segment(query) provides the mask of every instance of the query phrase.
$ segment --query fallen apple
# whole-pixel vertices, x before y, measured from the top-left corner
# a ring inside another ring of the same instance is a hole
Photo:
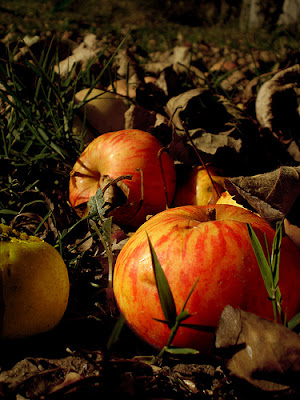
[[[266,221],[245,209],[230,205],[212,205],[210,206],[184,206],[163,211],[146,222],[132,235],[119,254],[114,269],[113,285],[116,301],[128,324],[138,335],[151,345],[160,349],[166,344],[170,331],[167,325],[155,319],[164,320],[154,276],[146,231],[149,237],[166,276],[172,292],[178,315],[194,284],[199,279],[185,309],[192,315],[184,322],[215,328],[226,304],[247,311],[269,320],[273,319],[273,307],[266,290],[249,237],[246,223],[250,223],[264,248],[266,235],[270,253],[275,232]],[[282,241],[279,285],[283,300],[282,307],[289,321],[300,309],[300,252],[289,238],[284,237]],[[181,326],[177,332],[172,345],[193,348],[210,353],[213,349],[213,333],[193,329]]]
[[[4,224],[0,224],[0,255],[1,289],[0,297],[1,301],[1,338],[6,339],[15,339],[22,338],[45,332],[52,329],[59,323],[65,312],[67,306],[69,294],[69,281],[67,268],[62,258],[55,248],[37,237],[17,232]]]
[[[174,200],[175,207],[185,205],[202,205],[215,204],[219,198],[221,193],[225,191],[224,183],[225,177],[221,176],[220,171],[212,166],[198,166],[191,169],[187,175],[183,177],[182,182],[179,181]]]
[[[83,114],[85,113],[87,121],[90,123],[99,134],[124,129],[125,125],[125,121],[124,114],[128,108],[122,98],[116,94],[98,89],[83,89],[75,94],[75,103],[79,103],[83,101],[88,101],[80,109]]]
[[[126,175],[131,175],[132,179],[122,179],[123,186],[119,186],[127,200],[111,211],[115,223],[129,226],[135,228],[142,224],[145,220],[147,215],[153,215],[163,210],[170,205],[174,195],[176,184],[176,173],[173,161],[163,148],[159,141],[150,133],[134,129],[130,129],[103,134],[90,143],[76,162],[70,175],[69,198],[72,207],[81,209],[83,204],[84,212],[88,209],[84,207],[89,198],[94,195],[99,187],[104,190],[109,180],[113,180]]]

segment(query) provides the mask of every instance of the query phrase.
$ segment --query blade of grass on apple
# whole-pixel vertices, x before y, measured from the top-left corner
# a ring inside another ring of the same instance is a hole
[[[158,259],[155,251],[148,235],[146,231],[146,233],[150,249],[153,268],[156,284],[158,291],[161,306],[167,323],[170,329],[175,325],[177,316],[176,308],[173,296],[171,290],[164,272]]]

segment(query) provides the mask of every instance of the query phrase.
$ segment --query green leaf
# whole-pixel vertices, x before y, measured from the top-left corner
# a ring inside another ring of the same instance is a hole
[[[112,221],[112,217],[107,217],[103,222],[101,226],[104,238],[108,244],[109,243],[111,242],[111,235]]]
[[[178,323],[182,324],[181,323],[181,322],[187,319],[192,315],[186,310],[182,310],[178,315],[176,319]]]
[[[193,285],[186,299],[185,300],[184,304],[183,304],[181,312],[183,312],[184,311],[188,301],[194,290],[199,280],[199,278],[197,278],[197,279]]]
[[[173,347],[169,347],[165,349],[166,352],[177,355],[183,355],[194,354],[198,354],[199,352],[198,350],[190,348],[181,348]]]
[[[93,214],[101,217],[104,216],[105,212],[104,206],[105,202],[103,196],[102,190],[99,187],[95,195],[90,198],[88,202],[89,212],[90,215]]]
[[[265,284],[266,289],[270,298],[274,298],[274,294],[272,290],[273,286],[273,278],[271,269],[266,258],[263,250],[258,238],[257,237],[251,225],[247,223],[247,227],[251,242],[262,276]]]
[[[123,327],[125,323],[125,318],[123,314],[121,314],[121,315],[114,326],[114,327],[109,338],[106,346],[108,350],[109,350],[114,343],[116,343],[119,337]]]
[[[150,249],[153,269],[154,270],[155,280],[159,296],[161,306],[166,320],[169,327],[170,328],[175,325],[177,316],[176,308],[173,296],[171,290],[164,272],[158,259],[147,232],[146,233]]]
[[[287,324],[287,327],[292,330],[298,325],[300,324],[300,313],[296,314]]]
[[[276,231],[272,246],[272,251],[270,265],[271,263],[272,271],[273,275],[274,285],[276,288],[278,286],[279,278],[279,271],[280,253],[282,237],[282,221],[280,221],[276,226]]]

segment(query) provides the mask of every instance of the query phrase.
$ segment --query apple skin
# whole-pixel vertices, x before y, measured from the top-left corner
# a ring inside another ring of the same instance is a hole
[[[267,222],[250,211],[242,208],[230,205],[212,205],[210,206],[184,206],[163,211],[144,223],[128,241],[118,255],[114,271],[113,286],[116,301],[128,324],[136,334],[154,347],[160,349],[166,344],[170,331],[167,325],[153,319],[164,319],[157,291],[146,233],[147,232],[168,280],[176,305],[177,313],[179,313],[194,283],[199,280],[187,304],[186,308],[192,316],[184,322],[191,324],[198,324],[216,327],[224,307],[228,305],[256,314],[263,318],[273,320],[273,307],[266,290],[250,241],[246,223],[250,223],[262,244],[265,233],[269,244],[270,250],[275,232]],[[292,241],[285,236],[282,241],[279,285],[283,299],[282,306],[288,321],[300,310],[300,253]],[[180,327],[171,345],[194,348],[205,353],[212,353],[214,334],[183,327]]]
[[[211,166],[196,166],[189,171],[183,182],[178,184],[174,200],[174,206],[176,207],[186,205],[202,205],[215,204],[225,189],[224,183],[225,177],[221,176],[219,170]],[[214,186],[212,183],[211,178],[214,180]]]
[[[120,208],[120,212],[114,214],[114,222],[136,228],[144,222],[147,215],[153,215],[165,209],[173,201],[176,185],[176,173],[174,163],[171,157],[164,150],[161,155],[162,168],[164,177],[162,175],[158,154],[163,147],[159,141],[150,133],[134,129],[129,129],[104,134],[93,140],[87,147],[76,162],[70,175],[69,190],[69,199],[72,207],[76,207],[88,201],[90,197],[94,195],[100,186],[100,177],[107,175],[113,179],[128,174],[132,175],[132,179],[122,179],[130,190],[126,205],[134,204],[132,208],[128,207]],[[141,172],[137,169],[143,170],[143,180],[144,196],[140,211],[136,211],[141,199]],[[164,187],[164,179],[166,184],[167,199]]]
[[[1,339],[19,339],[46,332],[52,329],[60,322],[67,308],[70,287],[67,267],[56,249],[37,237],[29,236],[25,233],[20,233],[3,224],[0,224],[0,271],[1,275],[0,304],[0,313]]]

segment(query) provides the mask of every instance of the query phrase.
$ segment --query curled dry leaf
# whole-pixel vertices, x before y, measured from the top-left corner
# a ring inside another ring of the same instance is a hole
[[[230,194],[235,196],[237,202],[241,204],[248,204],[273,226],[280,220],[289,215],[294,203],[300,194],[300,167],[289,167],[285,166],[267,173],[251,176],[230,178],[225,181],[225,185]]]
[[[82,375],[71,371],[67,373],[63,382],[53,387],[50,392],[51,393],[57,392],[63,389],[64,389],[64,393],[68,393],[72,390],[74,383],[78,382],[78,381],[83,379],[83,377]]]
[[[93,377],[98,375],[98,371],[93,364],[87,362],[86,358],[82,358],[75,356],[68,356],[60,359],[32,358],[28,358],[20,361],[9,370],[0,372],[0,381],[2,392],[1,394],[5,393],[7,398],[13,398],[32,399],[43,398],[52,391],[57,391],[61,385],[71,385],[70,378],[73,378],[73,385],[77,381],[83,378]]]
[[[233,71],[229,76],[222,80],[221,84],[220,84],[223,89],[228,92],[228,91],[232,91],[236,86],[237,84],[241,84],[246,78],[247,74],[246,76],[247,71],[244,67],[243,69]]]
[[[101,46],[97,40],[96,35],[89,33],[84,38],[82,43],[80,43],[78,47],[74,48],[71,55],[54,67],[54,71],[62,76],[66,76],[70,72],[74,65],[74,64],[81,63],[82,69],[84,69],[87,62],[91,59],[96,57],[101,50]]]
[[[190,64],[191,58],[191,54],[190,47],[184,46],[176,46],[172,49],[162,53],[160,52],[155,55],[155,54],[150,55],[152,60],[155,62],[149,63],[145,66],[145,71],[153,73],[158,74],[168,67],[173,66],[177,70],[181,70],[183,65],[185,70]]]
[[[284,142],[288,142],[299,132],[300,124],[300,120],[297,108],[298,108],[297,95],[295,88],[299,85],[300,77],[300,65],[298,64],[281,71],[276,74],[268,81],[262,85],[257,95],[255,106],[257,120],[263,128],[268,128],[277,137]]]
[[[228,305],[223,309],[216,332],[216,336],[215,345],[218,352],[225,354],[227,368],[236,376],[247,381],[253,385],[265,391],[282,391],[299,384],[300,370],[300,337],[294,332],[282,325],[269,321],[263,319],[253,314],[241,310],[235,309]]]
[[[156,113],[153,111],[148,110],[138,105],[131,105],[129,109],[126,111],[124,115],[125,119],[125,129],[139,129],[145,131],[149,131],[149,129],[155,125],[156,117]]]
[[[245,117],[239,108],[222,96],[212,94],[211,91],[205,88],[197,88],[186,91],[177,96],[170,99],[166,105],[165,110],[175,127],[178,134],[184,136],[184,124],[189,130],[198,129],[202,129],[207,132],[218,134],[220,133],[230,135],[236,138],[240,137],[239,131],[245,123],[248,124],[248,118]]]
[[[221,134],[213,134],[204,132],[200,130],[194,130],[190,132],[193,142],[197,149],[203,152],[208,154],[213,155],[221,148],[234,149],[238,154],[241,149],[242,143],[242,139],[235,139],[229,136]]]
[[[171,151],[175,154],[177,150],[176,159],[185,162],[187,158],[195,160],[195,150],[191,151],[188,157],[186,157],[182,147],[191,148],[190,142],[187,138],[187,130],[196,150],[202,152],[201,156],[204,162],[212,162],[219,165],[225,165],[228,170],[237,168],[237,163],[244,164],[246,159],[245,152],[249,152],[249,147],[246,142],[246,135],[252,128],[252,124],[250,120],[244,116],[240,109],[221,96],[214,95],[208,90],[204,88],[190,90],[170,99],[166,106],[166,111],[175,129],[173,140],[171,144]],[[180,137],[183,143],[179,146]]]

